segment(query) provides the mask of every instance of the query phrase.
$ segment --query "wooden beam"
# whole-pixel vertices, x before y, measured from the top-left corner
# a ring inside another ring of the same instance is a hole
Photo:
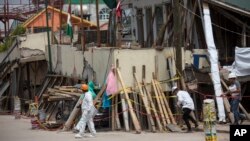
[[[229,107],[231,107],[229,102],[227,98],[223,97],[223,101],[225,108],[226,111],[231,122],[231,123],[235,123],[233,122],[235,121],[233,113],[231,112],[231,108]],[[221,79],[221,82],[226,89],[229,90],[225,82]]]
[[[160,132],[164,131],[163,130],[162,124],[161,124],[159,116],[157,112],[154,104],[150,93],[148,92],[145,84],[146,84],[145,80],[143,78],[143,87],[145,91],[146,95],[148,98],[150,104],[152,108],[154,115],[156,119],[156,122]]]
[[[226,18],[238,25],[243,27],[245,25],[246,28],[250,29],[250,26],[247,25],[242,21],[236,17],[232,15],[228,12],[220,8],[213,6],[212,8],[216,10],[222,15]]]
[[[239,105],[240,108],[249,120],[250,120],[250,115],[249,114],[242,105],[240,102]],[[225,81],[221,79],[221,81],[224,87],[228,90],[229,90],[229,89],[225,82],[223,82]]]
[[[157,81],[156,80],[156,85],[158,85],[158,86],[163,98],[163,100],[165,103],[167,110],[168,113],[171,121],[172,121],[173,124],[177,124],[175,118],[174,119],[173,114],[171,110],[168,102],[166,97],[165,96],[161,86],[159,82]]]
[[[78,101],[74,107],[74,108],[69,117],[64,126],[63,131],[67,131],[70,130],[70,129],[72,126],[74,120],[78,114],[80,110],[81,109],[76,107],[80,104],[81,99],[79,97]]]
[[[206,2],[210,4],[212,4],[218,6],[222,8],[224,8],[228,10],[232,11],[245,16],[250,17],[250,12],[246,11],[247,10],[242,10],[242,9],[235,7],[237,6],[232,6],[228,4],[227,4],[224,2],[223,2],[216,0],[203,0]]]
[[[161,117],[163,124],[164,127],[166,127],[166,120],[165,116],[163,112],[163,106],[160,100],[160,96],[159,98],[158,92],[155,85],[153,78],[152,81],[151,80],[153,87],[153,88],[155,95],[158,109],[159,109]]]
[[[160,103],[162,107],[163,111],[166,121],[167,124],[170,124],[171,122],[169,116],[167,112],[166,106],[164,104],[163,100],[163,96],[161,92],[160,91],[159,87],[156,83],[156,80],[154,80],[154,84],[155,86],[159,97]]]
[[[96,97],[93,102],[95,106],[95,104],[96,104],[98,100],[102,95],[106,89],[107,85],[105,84],[104,84],[101,89],[98,93]]]
[[[139,96],[141,97],[146,110],[147,116],[149,120],[150,121],[149,126],[151,126],[152,130],[152,132],[156,132],[155,124],[153,119],[151,113],[149,106],[148,100],[145,94],[143,93],[141,84],[139,82],[137,78],[135,73],[133,73],[134,77],[135,80],[139,89]]]
[[[123,89],[124,90],[124,94],[128,104],[129,112],[131,116],[133,123],[134,126],[137,133],[141,133],[141,127],[139,123],[138,118],[136,116],[134,111],[130,100],[129,99],[129,98],[124,82],[122,77],[121,74],[120,70],[117,68],[117,73]]]

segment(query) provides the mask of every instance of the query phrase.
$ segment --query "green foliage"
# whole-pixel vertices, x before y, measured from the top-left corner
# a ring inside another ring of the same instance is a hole
[[[19,24],[11,34],[11,36],[20,35],[25,33],[26,31],[26,29],[22,26],[20,25]]]
[[[26,29],[20,25],[18,25],[15,29],[10,35],[11,36],[6,37],[3,44],[2,42],[0,45],[0,52],[2,52],[8,49],[12,44],[16,35],[20,35],[25,33]]]

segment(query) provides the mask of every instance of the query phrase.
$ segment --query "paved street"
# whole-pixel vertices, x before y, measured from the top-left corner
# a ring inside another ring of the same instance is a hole
[[[74,137],[74,133],[70,132],[51,131],[37,130],[31,130],[31,126],[30,119],[25,119],[23,118],[18,120],[14,119],[14,116],[6,115],[0,115],[0,140],[3,141],[47,141],[45,140],[52,141],[56,140],[61,141],[68,141],[87,140],[91,140],[95,141],[100,140],[100,141],[104,139],[108,141],[168,141],[204,141],[204,134],[202,131],[198,132],[188,133],[154,133],[144,132],[140,134],[135,134],[132,132],[127,133],[127,132],[120,131],[114,132],[110,131],[106,132],[98,132],[97,137],[93,138],[89,138],[75,139]],[[220,132],[216,135],[218,135],[218,141],[229,141],[229,125],[218,125]],[[200,127],[202,130],[202,125]]]

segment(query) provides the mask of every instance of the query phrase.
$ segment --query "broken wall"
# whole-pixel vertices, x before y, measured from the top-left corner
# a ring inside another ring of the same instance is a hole
[[[168,71],[171,71],[174,75],[175,69],[175,64],[171,64],[170,70],[167,70],[167,61],[166,57],[174,57],[173,53],[173,48],[169,47],[159,51],[153,48],[135,49],[129,49],[107,48],[109,47],[101,48],[95,48],[97,47],[88,48],[88,51],[83,52],[81,51],[77,51],[77,48],[64,45],[53,45],[51,49],[52,51],[52,62],[53,68],[56,72],[65,76],[73,77],[74,69],[75,67],[77,77],[82,79],[83,66],[84,68],[83,59],[83,55],[88,63],[92,67],[96,74],[95,79],[96,84],[102,85],[104,83],[112,64],[119,67],[124,80],[126,86],[134,86],[134,81],[132,69],[134,65],[136,69],[136,74],[139,80],[142,81],[142,66],[145,65],[145,79],[147,83],[151,82],[152,78],[152,73],[156,72],[158,80],[165,80],[170,79]],[[183,57],[183,62],[190,64],[192,61],[191,52],[188,51],[185,53],[186,57]],[[167,89],[171,86],[167,86],[163,89]],[[46,51],[46,57],[48,61],[48,56]],[[171,61],[174,62],[174,59]]]
[[[19,37],[20,42],[21,40],[20,48],[38,49],[43,51],[44,53],[45,51],[45,46],[49,44],[48,43],[47,32],[43,32],[41,33],[36,33],[28,34],[25,36],[23,36]]]

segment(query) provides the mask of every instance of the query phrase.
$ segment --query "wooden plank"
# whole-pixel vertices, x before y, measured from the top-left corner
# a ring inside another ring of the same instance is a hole
[[[4,84],[1,88],[0,91],[0,98],[2,95],[7,89],[10,85],[10,82],[8,81],[5,83]]]
[[[146,87],[145,84],[146,84],[144,78],[143,80],[143,87],[145,91],[146,95],[148,98],[149,102],[151,106],[156,119],[156,121],[159,131],[161,131],[162,133],[163,129],[162,124],[161,124],[158,113],[157,112],[154,104],[150,93],[148,92]]]
[[[183,132],[180,127],[179,127],[175,124],[167,124],[167,127],[170,131],[175,132]]]
[[[226,111],[231,122],[232,123],[234,123],[234,115],[231,111],[231,108],[229,107],[231,107],[229,102],[227,98],[225,97],[223,97],[223,101],[225,108]],[[223,82],[225,81],[221,79],[221,82],[226,89],[229,90],[225,82]]]
[[[250,120],[250,115],[249,114],[242,105],[240,102],[239,107],[248,119]],[[228,87],[222,78],[221,81],[224,87],[228,90],[230,89]],[[228,104],[229,104],[229,103],[228,102]]]
[[[159,98],[163,111],[166,121],[167,124],[171,123],[169,116],[166,109],[166,105],[164,105],[163,98],[163,96],[161,92],[160,91],[159,87],[156,83],[156,80],[154,80],[154,83],[158,94]]]
[[[111,111],[112,109],[111,114],[112,114],[111,119],[111,130],[114,131],[115,129],[116,122],[115,121],[115,100],[113,97],[111,100],[112,104],[111,107]]]
[[[51,93],[59,93],[71,95],[77,96],[81,96],[81,93],[77,93],[64,91],[59,90],[52,88],[48,88],[48,92]]]
[[[171,110],[168,102],[167,99],[164,94],[159,82],[157,81],[156,83],[159,87],[163,97],[163,99],[165,103],[167,110],[168,113],[171,121],[172,121],[173,124],[177,124],[175,118],[174,119],[173,114]]]
[[[41,90],[40,91],[38,95],[39,99],[39,101],[41,97],[45,90],[48,86],[48,85],[51,80],[51,78],[49,77],[47,77],[43,85]],[[40,106],[39,105],[39,107],[40,107]]]
[[[166,127],[166,119],[164,115],[162,107],[164,105],[161,104],[157,90],[155,86],[154,80],[152,78],[152,82],[151,80],[153,88],[156,99],[156,100],[158,107],[158,108],[160,112],[161,117],[164,127]]]
[[[60,86],[59,90],[61,91],[72,92],[77,92],[77,89],[75,88],[61,88]]]
[[[57,95],[66,97],[74,99],[76,97],[71,96],[73,95],[61,93],[55,92],[57,93],[49,94],[52,95]]]
[[[124,90],[124,94],[128,104],[129,112],[131,116],[133,123],[134,126],[137,133],[141,133],[141,128],[138,120],[133,109],[131,108],[133,108],[130,100],[129,99],[128,94],[126,90],[124,82],[122,78],[120,70],[117,68],[117,73],[123,89]]]
[[[246,110],[242,105],[240,102],[239,106],[242,111],[246,116],[248,120],[250,120],[250,116],[248,112]]]
[[[73,122],[78,114],[80,110],[81,109],[76,107],[80,104],[81,99],[79,97],[78,101],[74,107],[74,108],[66,122],[64,127],[63,130],[64,131],[68,131],[72,126]]]
[[[142,97],[141,98],[146,110],[147,116],[148,117],[150,122],[149,125],[151,126],[152,130],[152,132],[156,132],[156,129],[154,121],[152,116],[151,113],[149,106],[148,100],[144,93],[143,93],[141,84],[139,83],[135,73],[133,74],[134,76],[134,78],[136,82],[139,89],[140,94],[138,95]]]
[[[59,101],[57,102],[56,103],[53,107],[51,111],[50,111],[48,116],[47,121],[49,121],[51,117],[52,116],[54,111],[57,107],[59,103]]]
[[[123,117],[125,129],[125,131],[129,131],[130,130],[129,127],[128,110],[126,109],[128,109],[125,101],[124,94],[120,93],[122,107]]]
[[[224,8],[228,10],[233,11],[239,14],[244,15],[248,17],[250,17],[250,12],[246,10],[244,10],[235,6],[230,5],[224,2],[216,0],[205,0],[205,2],[218,6]]]
[[[132,97],[134,102],[133,103],[135,109],[136,115],[138,118],[141,126],[142,124],[143,126],[143,123],[142,116],[140,116],[141,114],[140,115],[141,110],[140,112],[141,106],[139,109],[139,105],[136,103],[140,103],[139,100],[137,93],[134,91],[133,93],[132,91],[132,96],[134,97]],[[134,66],[133,65],[132,70],[133,74],[136,73],[136,67]],[[136,87],[136,82],[134,79],[134,83],[133,90],[135,90],[137,86]]]
[[[118,94],[115,98],[115,116],[117,129],[120,130],[121,128],[121,126],[118,112],[118,97],[119,99]]]
[[[55,101],[68,100],[74,100],[70,97],[58,96],[51,96],[48,98],[48,102]]]
[[[106,89],[107,85],[105,84],[104,84],[101,89],[98,93],[96,97],[93,102],[94,104],[94,106],[97,102],[99,100]]]
[[[158,56],[155,56],[155,72],[153,77],[154,79],[158,79],[159,69],[158,60]]]

